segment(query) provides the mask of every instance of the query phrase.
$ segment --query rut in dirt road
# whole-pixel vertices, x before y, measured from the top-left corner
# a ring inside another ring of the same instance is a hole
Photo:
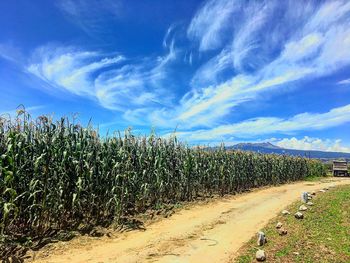
[[[45,257],[39,252],[34,262],[71,262],[75,263],[82,262],[120,262],[124,263],[131,262],[223,262],[232,262],[238,249],[246,242],[272,218],[290,203],[300,198],[300,192],[316,190],[331,184],[350,184],[350,180],[337,178],[334,182],[326,181],[312,183],[304,182],[258,190],[242,195],[220,199],[209,203],[196,206],[188,210],[182,210],[171,217],[154,223],[147,227],[147,231],[135,231],[121,234],[116,238],[96,240],[92,238],[88,243],[83,245],[79,244],[79,239],[68,242],[61,247],[51,251],[49,256]]]

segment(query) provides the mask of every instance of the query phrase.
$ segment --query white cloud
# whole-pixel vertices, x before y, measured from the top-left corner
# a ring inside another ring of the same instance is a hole
[[[45,46],[37,49],[33,54],[31,62],[27,67],[28,72],[33,74],[47,83],[53,88],[62,89],[74,94],[92,99],[97,101],[104,107],[110,109],[123,111],[134,108],[147,106],[151,107],[153,103],[166,102],[170,94],[159,86],[159,82],[163,80],[166,76],[167,65],[172,61],[176,59],[176,52],[173,45],[170,45],[168,53],[164,56],[156,59],[145,59],[141,61],[132,61],[121,55],[107,56],[99,52],[82,51],[71,48],[64,48],[53,46]]]
[[[280,91],[289,83],[309,78],[315,78],[331,74],[338,69],[350,64],[350,36],[349,3],[342,1],[326,2],[317,6],[310,4],[305,4],[301,1],[295,1],[292,9],[285,10],[286,14],[282,23],[292,31],[288,31],[289,37],[284,36],[283,28],[275,26],[274,16],[279,5],[265,1],[260,3],[263,8],[256,8],[257,3],[247,4],[242,14],[245,22],[236,22],[242,27],[242,31],[234,34],[233,47],[230,54],[225,54],[223,64],[221,58],[221,53],[211,60],[196,73],[195,80],[216,80],[218,73],[231,66],[234,71],[245,67],[245,61],[254,61],[270,52],[269,45],[276,48],[276,35],[282,35],[278,38],[280,47],[280,54],[272,60],[262,59],[266,64],[256,69],[252,73],[243,72],[219,84],[214,83],[202,88],[195,87],[185,95],[176,111],[177,115],[175,119],[187,125],[215,125],[235,106],[248,100],[256,99],[261,92],[273,92],[277,85]],[[209,1],[196,16],[189,27],[189,31],[206,43],[206,34],[203,28],[209,23],[209,19],[213,19],[212,24],[221,24],[221,18],[216,22],[212,12],[223,5],[222,1],[215,2]],[[264,44],[254,42],[253,39],[260,39],[262,35],[266,36]],[[216,39],[221,39],[221,31],[215,27]],[[234,63],[227,63],[230,55]],[[298,16],[302,18],[295,21]],[[335,8],[338,12],[332,12]],[[208,68],[213,68],[212,72]]]
[[[289,149],[308,150],[330,151],[335,152],[345,152],[350,153],[350,147],[344,146],[341,139],[325,139],[315,138],[306,136],[304,137],[299,139],[295,137],[278,139],[274,138],[267,140],[268,141],[280,147]]]
[[[306,24],[306,29],[309,30],[313,30],[317,29],[324,30],[328,28],[332,25],[344,19],[349,14],[350,8],[350,2],[346,1],[338,0],[334,0],[336,1],[327,1],[322,4],[318,9],[317,11]]]
[[[102,1],[94,0],[60,0],[56,2],[57,7],[65,14],[67,18],[82,29],[87,33],[91,35],[100,31],[104,31],[104,25],[112,23],[115,19],[120,17],[122,13],[122,5],[121,1],[117,0],[106,0]]]
[[[168,48],[171,43],[172,42],[174,38],[173,39],[174,32],[176,25],[174,24],[172,24],[167,30],[165,35],[163,39],[163,46],[164,48]]]
[[[267,3],[263,2],[257,2],[247,6],[243,11],[244,13],[242,21],[240,27],[234,35],[231,49],[232,55],[233,65],[235,69],[242,70],[245,60],[249,55],[252,52],[260,46],[259,39],[259,34],[262,28],[265,24],[268,17],[268,13],[272,10],[268,5],[274,3],[272,2]],[[250,61],[250,65],[256,63],[256,61]],[[258,59],[257,55],[255,60]]]
[[[192,20],[187,32],[189,38],[200,42],[200,50],[203,51],[214,49],[220,47],[223,41],[223,34],[224,30],[230,23],[230,15],[234,12],[235,8],[238,8],[237,1],[231,0],[210,0],[199,10]]]
[[[23,59],[23,55],[20,49],[19,49],[12,43],[0,43],[0,58],[2,58],[12,62],[13,63],[17,64],[18,63]]]
[[[34,61],[27,68],[28,71],[55,87],[61,88],[77,95],[88,96],[94,97],[95,92],[95,88],[90,79],[90,75],[96,71],[121,62],[124,58],[120,55],[115,57],[107,58],[101,58],[101,55],[96,52],[79,51],[69,48],[58,48],[48,46],[37,49],[32,56]]]
[[[180,121],[188,123],[192,123],[192,125],[197,125],[201,123],[204,125],[209,125],[219,117],[225,115],[230,108],[250,98],[250,94],[241,88],[249,85],[252,80],[245,76],[238,76],[230,81],[218,86],[211,86],[200,91],[200,93],[194,90],[193,94],[188,94],[181,103],[181,110],[177,118]],[[202,121],[198,121],[202,116]]]
[[[342,107],[334,108],[325,113],[302,113],[289,118],[262,117],[250,119],[233,124],[223,125],[210,129],[205,129],[193,131],[181,131],[177,132],[177,136],[188,141],[213,141],[211,140],[220,141],[227,141],[228,138],[253,138],[259,136],[271,134],[291,134],[298,131],[309,130],[321,130],[333,127],[350,122],[350,104],[349,104]]]
[[[166,75],[165,74],[167,65],[177,59],[178,52],[175,47],[175,42],[174,38],[168,43],[167,43],[165,47],[167,50],[167,54],[164,56],[160,56],[157,58],[157,62],[156,66],[152,69],[151,70],[150,77],[154,84],[160,80],[165,79]]]
[[[220,82],[219,78],[218,78],[223,71],[228,68],[233,64],[230,50],[228,49],[223,49],[218,55],[212,58],[199,68],[196,72],[192,78],[191,85],[196,88],[198,89],[200,87],[206,86],[212,84],[216,84]]]
[[[346,79],[342,80],[336,83],[342,85],[350,84],[350,79]]]

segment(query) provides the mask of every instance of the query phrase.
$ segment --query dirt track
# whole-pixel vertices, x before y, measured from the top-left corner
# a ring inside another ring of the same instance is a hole
[[[202,263],[209,262],[231,262],[235,256],[236,251],[272,218],[291,202],[299,199],[302,191],[317,190],[329,185],[350,184],[350,179],[336,179],[336,181],[310,182],[303,182],[260,190],[238,196],[225,198],[204,204],[197,205],[188,210],[182,210],[171,217],[149,225],[146,231],[135,231],[121,234],[114,238],[85,239],[83,244],[79,238],[66,243],[58,248],[51,251],[49,257],[42,257],[39,252],[36,262],[82,262],[120,262],[124,263],[133,262],[198,262]]]

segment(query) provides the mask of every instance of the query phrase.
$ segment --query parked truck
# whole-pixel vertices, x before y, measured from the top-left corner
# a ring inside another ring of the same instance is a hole
[[[348,169],[348,165],[346,161],[333,161],[333,176],[349,176]]]

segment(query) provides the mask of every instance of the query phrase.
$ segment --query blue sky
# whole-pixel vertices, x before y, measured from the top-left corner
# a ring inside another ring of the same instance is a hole
[[[79,113],[81,122],[86,123],[91,117],[94,124],[99,126],[101,133],[132,127],[135,134],[147,134],[154,128],[159,135],[167,136],[176,130],[177,137],[192,144],[231,144],[244,141],[268,141],[287,148],[331,150],[350,152],[350,2],[345,0],[323,1],[292,0],[288,1],[271,0],[267,1],[219,0],[204,1],[184,0],[147,0],[143,1],[119,0],[59,0],[55,1],[37,0],[2,0],[0,4],[0,113],[13,113],[19,104],[23,104],[35,116],[48,113],[58,116]]]

